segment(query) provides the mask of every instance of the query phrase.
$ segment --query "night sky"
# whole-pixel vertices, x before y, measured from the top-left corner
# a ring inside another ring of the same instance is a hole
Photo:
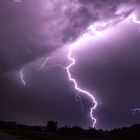
[[[70,62],[67,58],[67,51],[71,43],[78,42],[76,50],[74,48],[72,56],[76,59],[76,64],[70,69],[72,76],[77,80],[78,85],[92,94],[99,103],[93,115],[97,120],[96,128],[109,129],[116,127],[128,126],[136,123],[140,123],[140,112],[134,112],[130,109],[140,108],[140,24],[136,24],[131,20],[126,20],[131,14],[135,14],[138,20],[140,17],[140,0],[22,0],[20,3],[15,0],[0,0],[0,120],[9,121],[14,121],[21,123],[32,125],[45,125],[48,120],[58,121],[60,125],[77,125],[85,128],[92,127],[92,122],[89,114],[92,103],[91,99],[83,94],[80,94],[84,109],[82,110],[79,98],[75,96],[76,92],[74,88],[73,83],[69,81],[66,71],[63,67],[68,66]],[[77,41],[80,36],[87,32],[87,28],[95,23],[101,23],[102,21],[108,25],[103,28],[99,26],[98,30],[102,35],[92,34],[92,37],[83,39],[79,42]],[[21,69],[23,72],[26,85],[23,85],[20,74]],[[43,68],[39,69],[47,57],[51,57]]]

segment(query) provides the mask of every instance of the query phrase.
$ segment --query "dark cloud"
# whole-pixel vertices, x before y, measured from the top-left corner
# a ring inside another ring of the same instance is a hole
[[[64,28],[64,33],[65,35],[63,40],[65,41],[63,42],[66,42],[70,40],[71,40],[75,39],[74,40],[79,37],[80,34],[84,31],[85,31],[85,30],[91,22],[93,22],[97,20],[97,17],[93,16],[86,7],[81,6],[81,7],[76,10],[74,14],[73,12],[73,16],[72,14],[69,20],[69,25],[65,30]]]

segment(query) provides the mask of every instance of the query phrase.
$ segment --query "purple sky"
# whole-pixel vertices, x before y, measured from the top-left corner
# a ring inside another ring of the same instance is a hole
[[[84,110],[82,113],[80,103],[75,101],[75,91],[72,84],[68,79],[65,71],[59,67],[55,67],[47,70],[38,70],[38,68],[47,56],[55,56],[55,58],[49,61],[47,65],[57,64],[68,65],[69,62],[66,58],[66,51],[69,43],[75,42],[77,38],[85,32],[88,26],[96,22],[103,21],[109,23],[113,20],[113,24],[105,29],[102,29],[103,36],[92,39],[87,39],[80,43],[78,48],[73,52],[73,56],[77,59],[77,64],[73,67],[71,71],[73,75],[78,81],[79,85],[90,92],[94,94],[99,103],[94,115],[97,119],[97,127],[99,128],[108,129],[116,127],[128,126],[134,123],[140,123],[140,114],[134,114],[129,110],[131,109],[140,107],[140,93],[140,43],[139,26],[131,22],[127,23],[119,21],[121,16],[126,17],[133,12],[137,13],[137,18],[140,19],[139,11],[140,7],[139,0],[60,0],[24,0],[20,3],[18,3],[13,0],[1,0],[0,3],[0,84],[0,120],[16,121],[20,123],[33,124],[44,124],[49,120],[57,120],[60,124],[77,125],[84,127],[92,126],[89,115],[89,110],[92,103],[88,98],[82,95],[82,99],[84,106]],[[20,81],[19,72],[23,68],[27,85],[25,88]]]

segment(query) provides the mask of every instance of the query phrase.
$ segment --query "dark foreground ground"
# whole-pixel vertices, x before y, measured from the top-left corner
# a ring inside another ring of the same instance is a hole
[[[86,130],[81,128],[82,127],[74,126],[72,127],[66,126],[59,128],[57,122],[49,121],[47,125],[45,126],[29,126],[21,124],[17,124],[16,122],[5,122],[1,121],[0,124],[0,140],[140,140],[140,124],[135,125],[128,127],[119,128],[107,131],[108,130],[95,129],[91,128],[87,129]]]
[[[112,140],[111,138],[109,139],[110,138],[106,139],[91,138],[80,137],[66,136],[61,136],[50,134],[40,134],[42,133],[38,134],[39,133],[33,134],[35,133],[30,134],[30,136],[16,136],[10,135],[4,132],[0,132],[0,140]],[[114,139],[117,140],[124,140],[122,139]]]
[[[2,132],[0,132],[0,140],[20,140],[18,137],[9,135],[9,134]]]

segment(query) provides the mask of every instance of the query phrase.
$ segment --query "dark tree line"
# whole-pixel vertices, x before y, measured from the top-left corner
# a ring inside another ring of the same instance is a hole
[[[15,122],[6,122],[0,121],[0,130],[13,130],[14,133],[19,134],[23,134],[26,132],[42,132],[47,134],[49,133],[57,135],[66,136],[82,137],[105,138],[109,138],[113,139],[117,138],[126,139],[140,139],[140,124],[136,124],[130,127],[118,128],[112,129],[114,130],[107,131],[101,129],[97,130],[97,129],[90,128],[86,130],[78,126],[72,126],[74,127],[66,126],[58,128],[58,123],[53,121],[48,121],[47,125],[45,126],[30,126],[18,124]]]

